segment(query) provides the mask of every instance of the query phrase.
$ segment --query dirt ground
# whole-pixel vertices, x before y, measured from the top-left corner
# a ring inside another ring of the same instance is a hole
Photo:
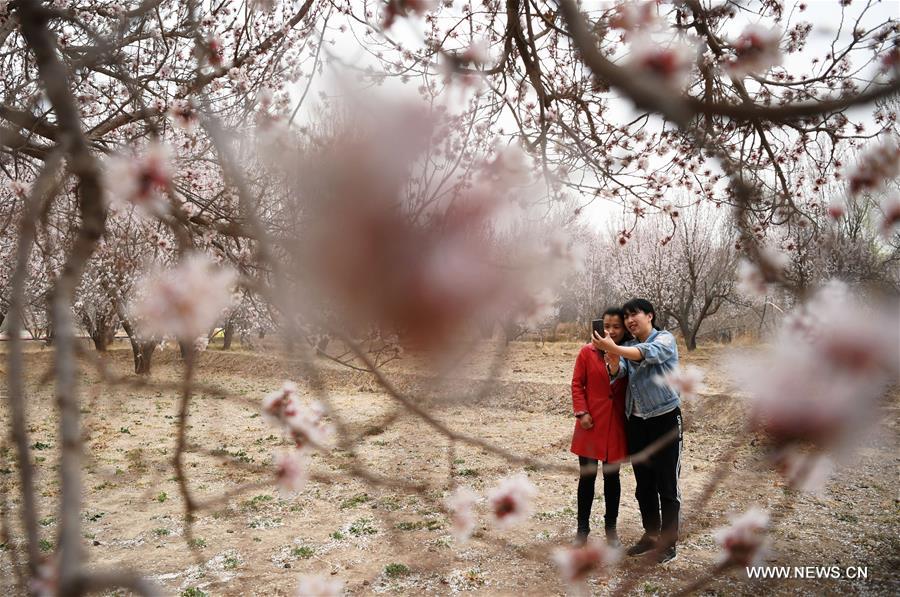
[[[360,440],[354,450],[314,456],[314,472],[321,476],[293,498],[284,498],[267,481],[273,450],[286,442],[259,415],[260,398],[289,378],[310,389],[298,365],[285,362],[276,353],[209,350],[201,355],[197,379],[206,386],[194,396],[190,415],[188,468],[192,490],[202,502],[254,482],[258,484],[204,510],[195,521],[193,550],[186,545],[182,503],[172,467],[178,402],[177,388],[102,384],[88,363],[82,365],[83,416],[86,444],[83,526],[85,550],[92,565],[141,569],[174,595],[291,595],[301,573],[331,573],[344,580],[349,595],[391,594],[564,595],[550,552],[574,538],[576,475],[528,467],[524,470],[539,490],[532,518],[515,529],[499,532],[484,521],[471,542],[459,547],[449,535],[448,523],[438,504],[446,493],[451,459],[457,482],[485,491],[504,475],[521,470],[477,447],[456,443],[451,457],[447,439],[404,411],[366,374],[319,362],[333,407]],[[707,392],[686,408],[682,482],[684,527],[677,560],[665,566],[652,566],[635,582],[630,595],[671,594],[707,572],[719,557],[712,532],[753,503],[772,510],[778,518],[768,564],[796,566],[867,566],[868,579],[748,580],[744,570],[733,571],[711,583],[703,593],[720,595],[795,594],[900,594],[900,505],[898,498],[898,396],[895,390],[880,416],[881,428],[867,438],[854,463],[840,469],[820,497],[792,492],[765,465],[756,439],[742,436],[742,396],[729,388],[720,362],[735,348],[715,346],[682,355],[684,361],[707,368]],[[391,381],[451,428],[548,463],[575,465],[569,446],[573,424],[568,383],[578,344],[515,342],[497,362],[499,381],[487,387],[481,380],[493,362],[486,345],[470,352],[454,380],[436,386],[428,377],[435,365],[409,357],[387,367]],[[56,429],[51,386],[39,382],[52,362],[50,349],[27,354],[30,434],[39,481],[42,550],[53,550],[58,492]],[[619,532],[625,546],[641,535],[632,471],[624,467]],[[728,466],[730,473],[703,512],[691,510],[702,488],[733,441],[743,437]],[[347,474],[354,461],[373,475],[429,485],[422,494],[368,484]],[[590,580],[593,594],[606,594],[634,576],[642,562],[627,558],[609,577]],[[18,508],[17,473],[10,449],[3,447],[0,476],[14,519]],[[172,350],[156,354],[152,382],[177,382],[182,364]],[[104,357],[111,373],[129,378],[130,350],[118,346]],[[3,546],[0,560],[0,592],[12,594],[9,546]],[[592,526],[602,530],[602,485],[599,481]],[[5,403],[0,409],[1,424],[9,424]]]

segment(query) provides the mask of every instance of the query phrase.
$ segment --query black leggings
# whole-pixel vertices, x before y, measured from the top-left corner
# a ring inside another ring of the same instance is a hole
[[[577,507],[578,533],[586,534],[590,532],[590,518],[592,503],[594,498],[598,464],[598,460],[579,456],[580,475],[578,484]],[[606,529],[615,529],[617,520],[621,490],[619,472],[617,468],[615,472],[603,473],[603,486],[605,506],[604,520]]]

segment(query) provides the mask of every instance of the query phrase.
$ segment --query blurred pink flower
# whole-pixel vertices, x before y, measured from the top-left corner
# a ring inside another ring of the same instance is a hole
[[[703,383],[704,373],[703,369],[692,365],[685,365],[658,377],[655,380],[658,385],[667,386],[679,393],[683,400],[690,400],[696,398],[698,393],[706,389]]]
[[[331,311],[337,311],[342,325],[349,331],[374,325],[386,333],[397,334],[404,345],[425,349],[443,348],[473,328],[476,318],[500,320],[521,315],[531,296],[565,270],[563,261],[554,255],[536,256],[525,254],[524,247],[535,240],[522,238],[498,240],[497,222],[517,208],[512,201],[529,171],[521,151],[515,148],[499,150],[491,160],[481,164],[470,186],[461,186],[444,201],[436,201],[418,213],[403,203],[409,189],[422,184],[411,173],[435,132],[434,121],[439,117],[419,109],[385,110],[378,122],[363,122],[352,134],[340,135],[314,159],[315,191],[301,193],[311,198],[305,208],[315,223],[303,236],[302,276]],[[389,137],[392,141],[392,151],[384,152],[382,142]]]
[[[17,180],[12,180],[7,184],[7,188],[15,195],[20,198],[23,198],[27,196],[31,189],[31,183],[26,182]]]
[[[647,74],[668,86],[674,89],[682,89],[687,83],[692,68],[697,58],[697,52],[695,47],[679,42],[674,42],[667,44],[662,44],[647,36],[639,36],[634,39],[631,45],[631,54],[627,62],[628,67]]]
[[[172,181],[172,174],[169,148],[158,142],[153,142],[147,146],[143,153],[137,156],[114,155],[106,160],[104,176],[108,200],[114,205],[132,204],[150,215],[160,215],[166,213],[168,209],[166,196]]]
[[[303,448],[311,446],[317,448],[325,448],[330,442],[334,434],[333,426],[324,420],[324,409],[320,403],[315,402],[308,406],[302,405],[285,409],[284,414],[284,422],[295,443],[298,448]]]
[[[207,59],[211,66],[219,67],[223,65],[224,57],[224,49],[222,41],[218,37],[210,36],[205,41],[205,47]]]
[[[643,2],[635,1],[629,1],[618,4],[613,10],[608,19],[609,27],[613,29],[621,29],[627,31],[644,28],[652,27],[658,24],[659,20],[657,14],[658,9],[657,2],[647,1]]]
[[[826,483],[834,470],[834,461],[826,455],[805,452],[795,446],[788,446],[775,453],[773,459],[775,468],[784,478],[788,485],[795,490],[817,494],[822,493]]]
[[[763,74],[770,68],[781,63],[782,57],[780,48],[781,32],[775,29],[771,29],[755,24],[747,26],[733,44],[734,56],[726,65],[727,70],[735,77],[742,77],[752,73]]]
[[[60,586],[59,566],[55,552],[45,560],[38,563],[35,576],[28,581],[28,585],[29,593],[38,597],[54,597],[58,595]]]
[[[199,352],[203,352],[207,349],[209,342],[209,338],[205,335],[201,335],[196,338],[193,344],[195,350]]]
[[[191,101],[187,99],[178,99],[171,102],[168,111],[169,115],[178,126],[187,131],[193,130],[199,121],[199,115],[195,107]]]
[[[768,280],[759,265],[743,258],[738,261],[737,274],[738,283],[736,288],[740,294],[753,298],[765,298],[769,293],[769,284],[775,280]],[[778,275],[789,263],[789,259],[785,254],[765,245],[760,251],[761,256],[765,261],[767,267],[771,269],[773,274]]]
[[[286,451],[279,451],[274,456],[277,482],[282,492],[286,494],[293,494],[299,492],[306,484],[308,480],[308,472],[309,460],[303,452],[296,450],[290,450]]]
[[[420,16],[436,7],[436,0],[388,0],[384,15],[383,26],[386,29],[390,28],[393,24],[398,16],[406,17],[412,14]]]
[[[293,382],[289,381],[285,381],[280,389],[268,394],[263,398],[262,405],[263,415],[270,423],[275,424],[280,423],[284,415],[284,412],[290,408],[296,409],[296,407],[289,407],[290,403],[295,402],[299,392],[297,385]]]
[[[207,333],[227,308],[231,305],[233,299],[232,290],[236,280],[236,274],[231,268],[215,266],[204,254],[192,253],[170,270],[158,270],[146,276],[138,282],[131,311],[137,322],[139,331],[145,336],[172,336],[189,341]]]
[[[760,562],[764,554],[769,524],[769,514],[755,506],[742,515],[733,518],[730,526],[719,529],[715,534],[716,541],[724,551],[723,560],[739,566],[751,566]]]
[[[456,540],[461,543],[465,543],[470,537],[476,526],[476,518],[474,510],[475,505],[478,499],[478,495],[468,487],[460,486],[450,495],[446,498],[445,503],[447,508],[450,512],[452,525],[451,532]]]
[[[502,479],[499,484],[488,492],[487,496],[493,522],[500,528],[509,528],[527,519],[531,511],[531,500],[537,495],[537,490],[524,473],[519,474]]]
[[[826,211],[830,218],[834,220],[840,220],[846,213],[847,205],[842,199],[834,199],[828,203],[826,207]]]
[[[900,347],[900,317],[895,304],[864,303],[843,284],[833,281],[819,290],[806,304],[798,306],[787,318],[778,335],[762,355],[733,363],[732,369],[743,390],[750,395],[749,426],[766,434],[777,448],[801,445],[819,452],[849,449],[869,424],[886,385],[896,379]]]
[[[863,192],[871,192],[882,188],[884,184],[900,175],[900,143],[893,138],[867,150],[862,154],[853,173],[848,176],[848,190],[853,195]]]
[[[882,236],[886,239],[890,239],[900,223],[900,198],[896,195],[890,195],[883,199],[880,206],[881,212],[881,216],[879,224],[879,229]]]
[[[458,56],[460,61],[464,63],[472,63],[477,65],[481,65],[486,63],[490,60],[489,47],[487,40],[479,40],[473,42],[464,50]]]
[[[558,566],[563,582],[570,585],[586,581],[590,575],[604,572],[604,570],[614,565],[619,561],[620,555],[619,551],[605,544],[595,540],[590,540],[581,546],[556,549],[551,556]]]
[[[296,597],[340,597],[343,593],[344,583],[339,579],[319,574],[320,575],[306,575],[301,577],[298,583]]]
[[[298,388],[293,382],[285,381],[281,389],[264,396],[262,403],[263,415],[270,424],[283,425],[287,433],[295,443],[297,448],[325,448],[334,435],[334,427],[325,421],[325,410],[322,404],[317,401],[307,405],[300,402]]]

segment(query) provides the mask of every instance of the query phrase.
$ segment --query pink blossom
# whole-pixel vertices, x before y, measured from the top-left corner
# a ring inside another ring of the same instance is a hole
[[[499,145],[495,146],[492,159],[485,163],[481,171],[482,179],[500,186],[522,185],[529,181],[531,171],[526,154],[520,146],[515,144]]]
[[[188,132],[194,129],[199,121],[199,115],[195,107],[191,101],[187,99],[179,99],[171,102],[168,111],[169,115],[177,125]]]
[[[872,192],[882,188],[885,183],[900,175],[900,145],[895,138],[871,148],[861,156],[853,173],[848,176],[848,186],[850,194],[854,195],[864,192]]]
[[[412,14],[420,16],[435,8],[436,4],[435,0],[388,0],[384,15],[383,27],[387,29],[391,27],[398,16],[406,17]]]
[[[679,42],[668,44],[660,44],[648,36],[638,36],[631,44],[631,54],[627,62],[629,67],[645,73],[672,88],[681,89],[686,85],[692,68],[697,56],[696,48]]]
[[[765,73],[768,69],[781,63],[782,59],[780,48],[781,32],[777,30],[754,24],[748,26],[733,44],[734,57],[727,65],[728,70],[734,77],[742,77],[751,73]]]
[[[900,348],[900,318],[894,305],[864,304],[844,285],[833,281],[822,288],[805,304],[798,307],[786,320],[776,339],[764,354],[734,363],[733,370],[742,387],[750,396],[749,422],[751,427],[766,434],[777,447],[801,445],[820,451],[851,447],[854,438],[867,426],[886,385],[895,378]]]
[[[333,426],[324,420],[324,409],[320,402],[314,402],[308,406],[291,404],[284,412],[284,422],[298,448],[310,446],[321,449],[329,444],[334,434]]]
[[[512,195],[527,193],[517,183],[529,173],[518,149],[505,150],[480,168],[472,185],[452,194],[452,201],[437,203],[420,215],[409,214],[401,199],[410,180],[410,170],[434,135],[436,116],[417,109],[385,110],[379,122],[362,121],[353,135],[341,136],[333,142],[335,152],[319,152],[314,176],[321,191],[313,194],[328,201],[313,200],[311,206],[317,226],[304,237],[304,264],[312,274],[309,278],[349,327],[374,324],[400,336],[403,343],[425,349],[443,347],[452,342],[478,318],[519,316],[529,297],[565,269],[558,260],[523,259],[522,246],[536,241],[524,236],[503,243],[511,245],[509,254],[503,255],[504,246],[486,232],[502,217],[513,212]],[[392,138],[392,152],[382,151],[383,138]]]
[[[210,36],[205,41],[205,48],[208,61],[213,66],[217,67],[222,66],[224,58],[224,48],[222,42],[218,37]]]
[[[884,238],[889,239],[893,234],[900,222],[900,198],[896,195],[890,195],[883,199],[880,206],[881,210],[881,216],[879,224],[879,228],[880,232]]]
[[[789,486],[795,490],[817,494],[822,494],[826,483],[834,470],[834,461],[826,455],[822,454],[805,452],[795,446],[788,446],[775,453],[773,457],[774,466],[783,477]]]
[[[663,375],[657,377],[655,380],[658,385],[667,386],[679,393],[682,399],[689,400],[696,398],[698,393],[705,389],[703,382],[704,372],[701,368],[691,365],[677,368]]]
[[[459,59],[464,63],[471,63],[480,65],[487,63],[490,59],[488,43],[484,40],[480,40],[471,43],[464,51],[459,54]]]
[[[296,406],[292,406],[291,403],[295,403],[299,394],[298,386],[293,382],[289,381],[285,381],[280,389],[268,394],[263,398],[262,407],[264,417],[271,423],[277,423],[281,421],[285,411],[296,411]]]
[[[113,156],[107,159],[104,173],[108,198],[113,205],[131,204],[152,215],[166,214],[168,207],[166,196],[172,181],[169,147],[155,141],[149,145],[141,155],[135,157]]]
[[[27,196],[31,189],[31,185],[30,183],[17,180],[11,180],[7,185],[8,189],[15,195],[20,198],[23,198]]]
[[[627,31],[655,26],[658,22],[657,9],[657,2],[635,2],[629,1],[618,4],[608,19],[609,27],[613,29],[621,29]]]
[[[273,10],[276,4],[275,0],[252,0],[252,7],[256,10],[263,12],[268,12]]]
[[[590,540],[581,546],[556,549],[551,556],[559,567],[562,580],[568,585],[584,582],[591,574],[600,573],[612,566],[619,560],[620,554],[617,550],[605,544],[595,540]]]
[[[51,554],[48,559],[38,564],[35,576],[28,581],[29,593],[41,597],[54,597],[59,594],[60,583],[59,566],[57,559],[56,554]]]
[[[476,519],[474,509],[478,499],[478,495],[468,487],[460,486],[451,495],[446,498],[445,503],[447,508],[450,512],[452,525],[451,532],[456,540],[461,543],[467,542],[475,528],[476,524]]]
[[[300,451],[296,450],[289,450],[287,451],[279,451],[274,456],[277,482],[282,492],[286,494],[293,494],[299,492],[306,484],[309,477],[308,470],[309,464],[308,457]]]
[[[880,72],[889,72],[893,70],[897,70],[900,65],[900,48],[895,46],[882,54],[880,61]]]
[[[827,214],[834,220],[840,220],[846,213],[846,203],[841,199],[832,199],[826,207]]]
[[[132,314],[138,322],[141,333],[151,336],[174,336],[190,341],[208,332],[225,309],[232,305],[232,289],[236,281],[236,273],[230,268],[216,266],[204,254],[192,253],[186,257],[174,268],[167,270],[158,270],[144,277],[137,285],[136,297],[131,308]]]
[[[715,534],[716,541],[724,551],[723,559],[739,566],[749,566],[757,564],[762,559],[767,541],[767,536],[769,524],[769,516],[767,512],[756,507],[753,507],[743,514],[733,518],[730,526],[719,529]]]
[[[321,575],[306,575],[301,577],[298,584],[296,597],[340,597],[343,593],[343,580],[319,574]]]
[[[737,286],[738,292],[748,297],[763,298],[767,296],[769,283],[775,281],[767,279],[760,266],[745,259],[738,261],[737,274],[738,282]],[[765,246],[760,248],[760,256],[772,276],[778,275],[788,264],[789,259],[784,253],[780,252],[769,246]]]
[[[500,528],[509,528],[527,519],[531,511],[531,500],[537,495],[537,489],[523,472],[503,479],[489,492],[487,496],[493,522]]]

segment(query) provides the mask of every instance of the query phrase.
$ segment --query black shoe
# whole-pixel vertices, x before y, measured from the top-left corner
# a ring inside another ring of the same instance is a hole
[[[626,553],[629,556],[637,556],[645,553],[651,550],[655,547],[657,542],[656,537],[645,532],[644,534],[638,542],[627,550]]]
[[[608,546],[617,549],[621,547],[621,543],[617,535],[617,532],[615,528],[607,528],[605,532],[606,534],[606,541]]]
[[[589,531],[585,531],[579,530],[576,534],[574,541],[574,546],[580,547],[585,545],[588,539]]]
[[[677,558],[676,548],[673,544],[663,550],[657,554],[657,564],[665,564]]]

